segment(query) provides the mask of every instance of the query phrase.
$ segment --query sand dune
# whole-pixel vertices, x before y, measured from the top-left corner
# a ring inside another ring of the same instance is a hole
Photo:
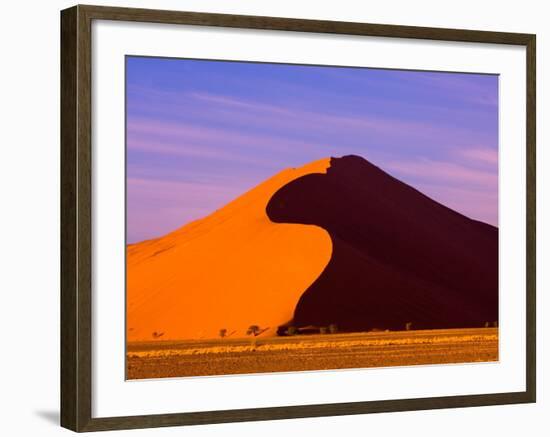
[[[350,332],[375,329],[403,330],[408,322],[416,329],[428,329],[480,327],[498,320],[498,228],[470,219],[436,202],[357,155],[332,159],[326,174],[309,174],[292,181],[274,194],[267,207],[268,215],[273,222],[317,225],[328,231],[332,240],[332,257],[325,270],[300,298],[292,323],[297,326],[311,325],[326,326],[333,323]]]
[[[244,337],[249,326],[258,325],[264,336],[275,335],[279,326],[289,324],[300,327],[336,325],[344,331],[366,331],[374,329],[401,330],[411,326],[416,329],[470,328],[498,321],[498,229],[466,217],[436,202],[360,157],[348,156],[320,160],[297,169],[284,170],[205,218],[191,223],[163,237],[127,246],[127,331],[129,341],[202,339],[216,338],[223,328],[231,338]]]
[[[301,295],[317,278],[330,260],[333,245],[327,231],[314,225],[272,223],[266,215],[266,206],[273,194],[282,187],[297,178],[312,173],[325,173],[330,164],[328,157],[299,168],[284,170],[205,218],[190,223],[164,237],[130,245],[127,249],[127,340],[131,341],[206,338],[218,337],[220,329],[226,329],[230,337],[244,337],[249,325],[259,325],[261,329],[269,328],[261,336],[274,334],[278,326],[292,319],[294,310]]]

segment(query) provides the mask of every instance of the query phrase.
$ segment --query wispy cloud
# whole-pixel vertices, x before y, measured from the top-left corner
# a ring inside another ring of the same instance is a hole
[[[127,191],[128,195],[127,204],[128,211],[127,232],[127,238],[130,243],[157,236],[176,229],[186,223],[203,217],[233,199],[236,187],[220,184],[175,181],[150,178],[138,178],[130,177],[127,181]]]
[[[473,133],[458,126],[443,126],[430,120],[422,121],[409,119],[398,116],[384,116],[366,113],[364,108],[363,113],[345,114],[331,113],[331,106],[321,106],[315,111],[307,110],[298,107],[269,104],[227,95],[194,92],[170,98],[170,102],[166,102],[159,108],[141,103],[141,108],[150,111],[150,119],[154,120],[163,117],[176,117],[181,113],[199,120],[237,126],[247,131],[265,129],[272,131],[284,132],[288,135],[294,135],[299,131],[301,135],[310,136],[330,135],[340,133],[360,139],[374,136],[397,139],[411,139],[424,140],[428,143],[438,138],[442,138],[456,146],[467,144]],[[229,130],[225,137],[227,142],[233,138],[244,140],[243,136]],[[188,134],[198,135],[200,131],[213,130],[187,126]],[[302,142],[294,145],[304,147],[308,143]],[[480,133],[480,140],[487,139]],[[159,136],[163,133],[159,130]]]
[[[190,154],[197,156],[201,154],[214,158],[233,159],[238,160],[251,159],[244,154],[238,157],[230,147],[235,146],[261,150],[270,149],[275,152],[284,152],[289,153],[301,149],[312,149],[319,150],[320,144],[270,134],[261,134],[251,131],[238,131],[234,129],[210,127],[195,124],[180,122],[169,122],[152,119],[134,117],[127,125],[128,145],[129,149],[135,147],[145,151],[179,154]]]
[[[470,218],[494,225],[498,227],[498,191],[493,189],[488,189],[482,190],[475,188],[454,187],[444,186],[437,183],[418,183],[415,187],[431,198],[456,211],[460,212]]]
[[[166,155],[174,157],[188,157],[203,158],[226,161],[240,162],[259,165],[262,164],[268,164],[269,160],[262,160],[257,157],[253,157],[245,155],[236,155],[218,148],[211,148],[207,146],[193,144],[187,141],[183,138],[177,138],[169,140],[161,139],[129,138],[127,144],[129,149],[154,154]]]
[[[393,161],[386,163],[386,167],[396,175],[407,177],[414,177],[416,180],[436,182],[443,186],[475,186],[483,189],[494,190],[498,185],[498,174],[492,171],[486,171],[472,168],[448,161],[438,161],[425,158],[419,160]]]
[[[498,82],[495,77],[360,69],[325,69],[242,63],[149,59],[137,59],[128,64],[127,136],[130,216],[132,234],[144,236],[164,233],[216,209],[285,167],[296,166],[327,156],[340,156],[351,153],[361,155],[435,199],[469,216],[493,223],[497,222],[498,154]]]
[[[493,166],[496,170],[498,162],[498,150],[485,147],[479,147],[477,148],[462,148],[457,150],[456,152],[459,157],[465,158],[474,164],[477,163],[487,164]]]

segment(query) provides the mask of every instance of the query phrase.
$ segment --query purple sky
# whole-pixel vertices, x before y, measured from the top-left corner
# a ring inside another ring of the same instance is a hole
[[[284,168],[298,166],[323,157],[353,154],[361,156],[436,200],[470,217],[496,225],[498,221],[498,76],[487,75],[307,66],[132,57],[126,57],[127,109],[127,239],[130,243],[163,235],[195,219],[203,217]]]

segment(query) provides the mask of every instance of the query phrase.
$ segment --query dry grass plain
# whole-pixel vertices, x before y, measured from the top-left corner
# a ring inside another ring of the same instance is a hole
[[[154,378],[298,371],[437,364],[498,361],[498,328],[471,328],[463,329],[350,333],[280,337],[233,339],[229,338],[209,340],[134,342],[127,345],[127,379],[147,379]]]

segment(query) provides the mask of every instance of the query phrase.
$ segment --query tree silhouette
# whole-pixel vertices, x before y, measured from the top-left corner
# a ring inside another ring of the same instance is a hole
[[[248,335],[252,335],[256,336],[259,335],[260,331],[260,327],[257,325],[251,325],[248,329],[246,333]]]

